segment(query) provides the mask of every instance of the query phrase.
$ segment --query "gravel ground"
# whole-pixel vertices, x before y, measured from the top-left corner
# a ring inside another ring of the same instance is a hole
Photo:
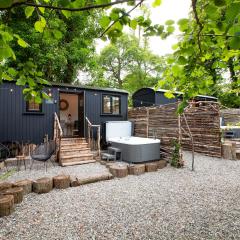
[[[129,176],[125,178],[91,184],[65,190],[55,190],[44,195],[29,194],[20,205],[17,205],[15,213],[10,216],[0,219],[0,239],[22,240],[43,239],[132,239],[185,239],[240,239],[240,183],[239,179],[240,167],[240,161],[230,161],[205,157],[200,155],[196,155],[196,169],[194,173],[190,169],[190,154],[185,152],[186,167],[182,169],[175,169],[169,166],[154,173],[148,173],[138,176]]]
[[[57,165],[53,166],[49,161],[48,163],[48,167],[47,172],[45,171],[44,164],[42,163],[34,163],[32,170],[29,169],[29,165],[25,171],[23,166],[21,167],[21,171],[17,171],[12,175],[4,181],[8,181],[13,182],[18,180],[29,179],[34,180],[43,177],[52,177],[60,174],[64,174],[73,176],[82,177],[86,177],[100,174],[104,173],[108,173],[108,171],[105,166],[102,165],[98,163],[94,163],[79,165],[74,166],[62,167]],[[6,171],[4,167],[2,172]],[[15,168],[17,167],[12,167]],[[0,173],[1,175],[1,170]]]

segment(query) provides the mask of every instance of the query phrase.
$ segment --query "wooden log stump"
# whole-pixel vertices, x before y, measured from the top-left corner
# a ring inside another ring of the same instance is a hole
[[[0,185],[0,192],[4,190],[9,189],[13,187],[13,183],[7,182],[1,182]]]
[[[12,195],[0,195],[0,217],[9,216],[14,210],[14,196]]]
[[[47,193],[51,191],[53,187],[53,180],[51,178],[45,177],[43,178],[37,179],[37,180],[33,182],[33,192],[40,194],[43,193]]]
[[[120,178],[126,177],[128,174],[128,165],[116,164],[118,163],[111,165],[109,168],[110,172],[114,175],[113,176]]]
[[[159,160],[158,162],[157,160],[158,169],[161,169],[167,166],[167,161],[165,160]]]
[[[237,156],[236,152],[237,146],[236,142],[232,142],[232,158],[233,160],[237,160]]]
[[[145,171],[148,172],[152,172],[157,171],[158,167],[158,163],[156,162],[149,162],[151,163],[146,163],[145,166]]]
[[[32,192],[32,181],[28,179],[24,179],[26,180],[22,180],[15,182],[15,184],[16,186],[24,188],[23,189],[23,193],[24,195],[28,194]]]
[[[14,188],[7,189],[2,192],[3,195],[13,195],[14,199],[14,203],[17,204],[21,203],[23,199],[23,188],[21,187],[12,187]]]
[[[61,189],[65,189],[69,187],[70,187],[70,176],[68,175],[60,175],[53,177],[53,182],[54,188]]]
[[[131,164],[128,166],[128,170],[129,174],[134,175],[139,175],[144,173],[145,171],[145,164]]]
[[[100,181],[109,180],[113,178],[113,175],[109,173],[105,174],[104,174],[88,177],[82,178],[78,178],[78,183],[81,185],[92,183],[94,183]]]
[[[71,176],[70,179],[70,185],[71,187],[75,187],[80,186],[80,182],[79,184],[78,180],[76,176]]]
[[[232,148],[232,143],[228,142],[224,143],[222,145],[222,157],[225,159],[233,159]]]

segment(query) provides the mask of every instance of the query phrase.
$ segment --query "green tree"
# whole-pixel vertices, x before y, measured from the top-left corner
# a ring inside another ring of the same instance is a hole
[[[164,74],[164,80],[158,84],[172,90],[178,89],[185,93],[185,100],[198,94],[209,94],[217,96],[222,100],[224,104],[233,107],[240,107],[240,99],[239,95],[240,91],[239,73],[240,67],[239,63],[240,45],[240,5],[239,1],[222,0],[220,1],[216,0],[214,1],[192,0],[192,10],[188,19],[182,19],[178,21],[179,29],[183,32],[179,43],[174,46],[175,51],[173,55],[168,58],[169,65]]]
[[[151,86],[152,87],[157,84],[158,80],[159,80],[164,69],[164,63],[163,58],[153,54],[149,49],[147,42],[146,40],[142,47],[139,41],[139,39],[132,35],[124,35],[115,42],[110,44],[103,49],[98,58],[96,66],[98,66],[94,71],[95,79],[93,76],[94,81],[91,83],[98,86],[99,84],[112,87],[123,88],[131,92],[133,92],[141,87]]]
[[[54,1],[50,0],[4,0],[0,2],[0,63],[0,80],[9,80],[16,79],[18,85],[27,86],[24,91],[26,98],[30,98],[34,95],[39,102],[42,97],[47,97],[43,90],[44,86],[49,83],[43,78],[44,74],[39,63],[34,61],[34,56],[29,54],[27,62],[13,65],[9,64],[9,61],[16,61],[17,57],[13,48],[16,44],[25,49],[34,47],[25,40],[26,35],[22,31],[17,34],[11,24],[11,13],[20,11],[24,11],[28,22],[34,22],[34,27],[37,32],[42,34],[44,41],[48,42],[47,48],[55,44],[55,40],[61,39],[64,32],[63,29],[65,24],[53,21],[55,24],[51,24],[52,14],[65,23],[66,21],[74,16],[84,12],[95,17],[101,12],[105,12],[98,22],[102,29],[100,36],[103,38],[107,38],[113,41],[118,37],[122,35],[123,27],[126,25],[134,29],[138,25],[142,25],[149,32],[147,28],[151,27],[151,31],[156,31],[160,34],[164,34],[164,28],[157,25],[151,26],[151,22],[143,17],[131,18],[129,14],[142,4],[144,0],[137,1],[127,0],[120,0],[116,1],[106,0],[87,1],[83,0],[58,0]],[[68,58],[67,65],[67,74],[64,79],[70,79],[75,75],[76,71],[73,66],[76,60],[74,54]],[[132,6],[130,10],[113,6],[122,3],[127,3]],[[154,6],[159,5],[162,1],[156,0],[152,2]],[[3,21],[3,15],[10,16],[7,21]],[[55,68],[47,69],[51,78],[52,72]],[[34,46],[41,50],[43,55],[46,54],[40,46]],[[72,46],[68,46],[70,50],[79,50]],[[68,38],[62,43],[68,45],[69,41]],[[66,35],[71,38],[70,34],[66,31]],[[61,71],[61,67],[59,66],[56,68]],[[87,56],[86,52],[80,54]],[[60,61],[64,62],[60,55]],[[109,11],[109,7],[114,7]],[[37,14],[38,18],[34,19]],[[47,56],[50,58],[53,56]]]
[[[11,46],[15,53],[16,57],[16,61],[8,61],[6,65],[8,67],[19,69],[19,64],[28,61],[30,56],[32,56],[32,61],[38,65],[39,70],[43,72],[43,76],[47,81],[58,82],[63,82],[72,83],[76,78],[78,69],[84,69],[91,58],[94,54],[95,49],[94,44],[94,40],[97,36],[99,28],[96,23],[97,18],[93,18],[86,13],[75,14],[70,18],[63,18],[56,13],[46,14],[46,18],[48,19],[48,25],[51,31],[46,31],[42,33],[37,32],[32,26],[38,17],[36,13],[31,22],[27,20],[23,11],[18,11],[18,12],[2,17],[3,21],[9,21],[9,26],[16,33],[20,35],[23,31],[25,34],[24,40],[32,46],[25,49],[18,46],[17,43],[13,43]]]

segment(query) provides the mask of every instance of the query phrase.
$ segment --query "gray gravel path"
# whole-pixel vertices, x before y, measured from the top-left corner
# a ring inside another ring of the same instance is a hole
[[[13,182],[18,180],[29,179],[34,180],[43,177],[53,177],[57,175],[62,174],[80,177],[85,177],[107,173],[109,172],[107,168],[104,166],[98,163],[91,163],[87,164],[64,167],[63,167],[56,165],[57,166],[49,165],[52,163],[48,163],[48,167],[47,172],[45,171],[44,164],[42,163],[35,163],[33,166],[32,170],[30,170],[28,165],[27,171],[26,169],[25,171],[23,166],[21,167],[21,171],[17,171],[12,175],[5,180],[8,181]],[[2,170],[5,171],[5,168]]]
[[[144,174],[139,176],[129,176],[125,178],[91,184],[65,190],[54,190],[49,193],[41,195],[29,194],[20,205],[16,207],[16,212],[9,217],[0,219],[0,239],[22,240],[43,239],[143,239],[219,239],[240,239],[240,161],[228,161],[196,155],[196,172],[190,172],[190,154],[184,154],[187,164],[184,169],[175,169],[169,166],[157,172]]]

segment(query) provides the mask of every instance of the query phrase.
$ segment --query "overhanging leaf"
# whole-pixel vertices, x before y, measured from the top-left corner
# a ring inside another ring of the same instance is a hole
[[[30,18],[28,17],[32,16],[32,14],[35,8],[32,6],[28,6],[25,8],[25,12],[26,18]]]
[[[156,7],[161,5],[161,0],[154,0],[154,2],[152,4],[153,7]]]

